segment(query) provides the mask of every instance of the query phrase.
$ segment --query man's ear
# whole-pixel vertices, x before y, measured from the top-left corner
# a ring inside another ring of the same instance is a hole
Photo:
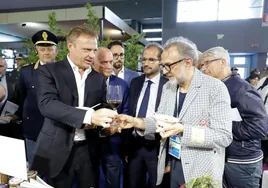
[[[193,66],[193,59],[191,58],[186,58],[184,62],[187,69],[188,68]]]
[[[224,59],[222,59],[221,63],[222,67],[228,66],[227,65],[227,61]]]

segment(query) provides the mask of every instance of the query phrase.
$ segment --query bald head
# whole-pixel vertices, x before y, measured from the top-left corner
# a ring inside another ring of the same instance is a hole
[[[6,68],[7,64],[5,59],[2,57],[0,57],[0,78],[4,76],[6,72]]]
[[[110,75],[111,76],[113,69],[113,57],[112,53],[109,49],[101,47],[102,48],[99,48],[97,52],[95,57],[93,66],[95,70],[101,74],[103,74],[107,79]]]

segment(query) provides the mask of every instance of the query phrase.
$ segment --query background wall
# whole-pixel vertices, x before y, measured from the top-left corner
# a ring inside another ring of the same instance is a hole
[[[0,12],[13,12],[24,11],[53,9],[57,8],[78,7],[84,6],[88,1],[93,5],[102,5],[106,6],[110,9],[122,19],[129,19],[140,20],[144,18],[149,18],[162,17],[162,5],[161,0],[55,0],[47,0],[43,1],[31,0],[14,0],[10,1],[5,1],[5,3],[2,3],[0,7]]]
[[[268,50],[268,27],[261,27],[261,19],[238,20],[222,21],[197,22],[181,23],[176,23],[177,13],[177,0],[162,0],[163,19],[163,23],[162,25],[163,29],[162,34],[164,42],[171,37],[178,36],[182,36],[186,37],[195,42],[197,46],[200,51],[204,51],[209,48],[216,46],[221,46],[227,49],[231,53],[253,53],[252,58],[251,68],[257,67],[261,69],[266,66],[265,63]],[[224,34],[223,39],[219,40],[217,38],[217,34]],[[252,47],[252,44],[257,44],[257,47]]]

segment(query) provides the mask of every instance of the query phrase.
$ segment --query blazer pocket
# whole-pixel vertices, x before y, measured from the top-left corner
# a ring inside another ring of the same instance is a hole
[[[42,130],[39,132],[43,134],[46,136],[48,136],[54,138],[54,134],[53,133]]]
[[[38,137],[39,147],[46,151],[49,151],[47,152],[51,151],[51,149],[53,145],[54,140],[54,136],[46,133],[42,131],[41,131]]]

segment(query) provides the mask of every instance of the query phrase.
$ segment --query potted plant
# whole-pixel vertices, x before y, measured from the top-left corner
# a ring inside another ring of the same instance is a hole
[[[210,174],[206,174],[198,178],[194,178],[192,179],[187,183],[186,188],[216,188],[216,181],[214,180],[213,179],[211,175]]]

